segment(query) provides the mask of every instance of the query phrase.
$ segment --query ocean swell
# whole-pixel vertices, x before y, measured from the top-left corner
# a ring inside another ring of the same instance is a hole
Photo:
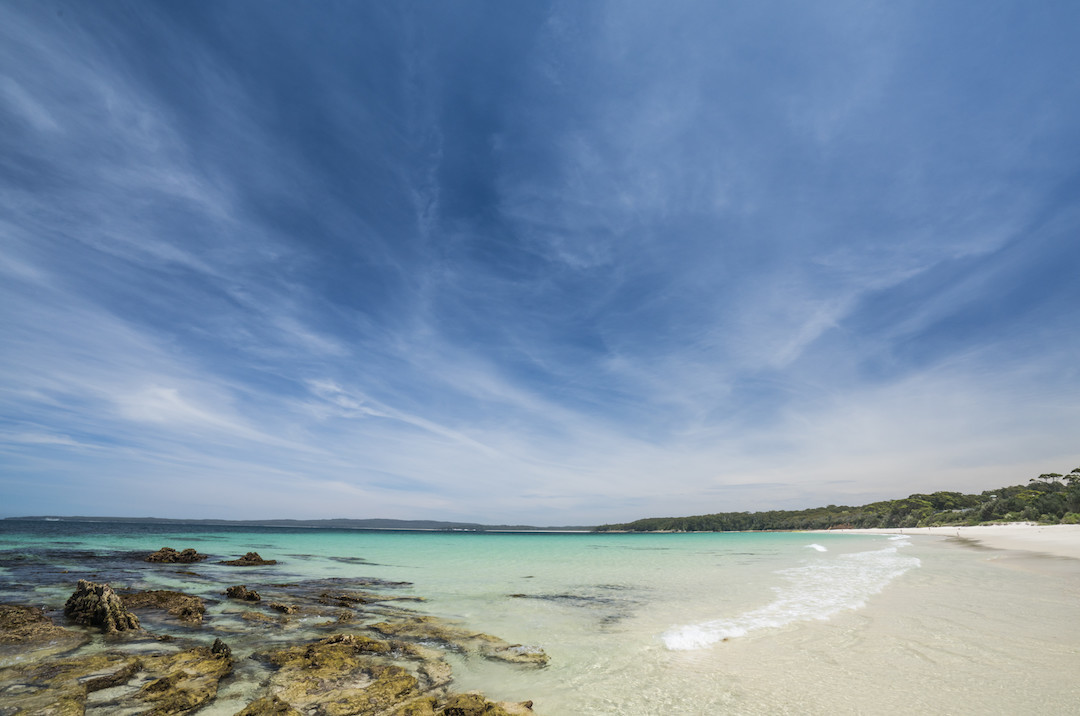
[[[763,607],[730,618],[674,627],[662,635],[663,642],[669,650],[685,650],[702,649],[729,638],[740,637],[757,630],[783,627],[796,622],[827,619],[839,612],[862,608],[869,597],[882,591],[891,581],[920,564],[919,559],[900,554],[899,549],[910,544],[901,538],[885,549],[842,555],[830,560],[816,560],[810,564],[778,571],[786,581],[785,585],[775,588],[776,599]]]

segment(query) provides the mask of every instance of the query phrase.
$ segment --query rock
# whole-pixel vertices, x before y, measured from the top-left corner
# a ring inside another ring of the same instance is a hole
[[[249,621],[276,623],[278,622],[272,617],[259,612],[246,611],[240,614],[242,619]]]
[[[142,713],[160,716],[183,713],[200,707],[215,699],[220,679],[232,672],[234,661],[230,655],[219,650],[215,652],[212,647],[197,647],[186,651],[165,655],[143,658],[144,668],[155,678],[141,688],[135,698],[153,706],[150,710]]]
[[[419,602],[426,601],[420,596],[384,595],[371,592],[351,591],[342,591],[340,592],[324,592],[319,595],[318,601],[325,605],[335,605],[345,607],[351,607],[355,605],[364,605],[383,602],[396,601],[410,601]]]
[[[427,682],[434,686],[447,686],[453,679],[452,670],[449,664],[440,659],[432,659],[422,664],[419,668],[419,672]]]
[[[485,658],[523,665],[541,667],[548,663],[549,658],[540,647],[515,644],[489,644],[481,648],[481,653]]]
[[[271,652],[268,658],[271,663],[279,667],[317,664],[324,664],[329,657],[337,659],[350,654],[390,654],[394,649],[389,642],[373,639],[362,635],[338,634],[311,644],[289,647]]]
[[[0,714],[82,714],[85,709],[87,694],[127,682],[139,669],[139,659],[122,655],[98,653],[89,656],[58,661],[36,661],[0,669]]]
[[[393,712],[393,716],[438,716],[439,700],[433,696],[427,696],[412,701]]]
[[[216,638],[211,648],[211,653],[220,657],[231,657],[231,648],[224,642],[220,638]]]
[[[0,644],[19,644],[45,641],[72,636],[79,637],[82,642],[88,639],[77,632],[56,625],[40,608],[27,606],[0,604]]]
[[[89,641],[89,635],[83,631],[67,629],[56,625],[40,608],[25,606],[0,604],[0,667],[12,663],[38,661],[65,652],[73,650]]]
[[[123,603],[128,609],[152,608],[164,610],[170,615],[190,624],[201,624],[206,610],[203,600],[197,596],[166,590],[152,590],[140,592],[119,595]]]
[[[278,650],[270,653],[267,659],[279,669],[270,678],[269,693],[303,713],[370,715],[388,713],[421,695],[418,679],[401,666],[384,663],[375,657],[390,654],[393,648],[389,643],[354,635],[337,635],[311,644]]]
[[[532,702],[528,701],[515,704],[504,702],[495,703],[487,700],[480,693],[471,692],[450,697],[437,713],[441,716],[513,716],[532,713]]]
[[[228,598],[251,602],[260,601],[261,597],[257,591],[248,589],[245,585],[237,585],[228,587],[225,593]]]
[[[237,716],[302,716],[300,712],[276,696],[261,698],[253,702],[235,715]]]
[[[277,560],[265,560],[257,552],[248,552],[241,559],[221,561],[220,564],[235,566],[260,566],[277,564]]]
[[[164,547],[159,550],[149,555],[144,560],[148,562],[165,563],[194,563],[207,559],[208,555],[198,553],[195,549],[189,548],[179,551],[169,547]]]
[[[537,667],[545,667],[549,660],[545,652],[538,647],[511,644],[491,635],[469,631],[429,616],[411,618],[398,622],[383,622],[371,625],[371,629],[383,635],[419,640],[435,640],[457,649],[478,654],[489,659]]]
[[[121,600],[108,584],[98,584],[83,580],[79,580],[76,590],[66,602],[64,611],[67,616],[77,623],[90,626],[97,626],[107,633],[115,633],[120,631],[138,629],[139,621],[136,616],[128,612]]]
[[[415,700],[393,712],[393,716],[526,716],[533,713],[531,701],[516,703],[488,701],[481,693],[469,692],[464,694],[455,694],[441,700],[433,696]]]
[[[286,614],[293,614],[299,611],[299,607],[295,605],[290,605],[276,602],[269,604],[269,607],[274,610]]]

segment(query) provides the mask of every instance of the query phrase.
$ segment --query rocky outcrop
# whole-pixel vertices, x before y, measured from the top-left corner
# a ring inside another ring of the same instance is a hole
[[[277,560],[265,560],[256,552],[248,552],[243,557],[233,560],[220,561],[220,564],[235,566],[264,566],[277,564]]]
[[[533,713],[531,701],[515,703],[503,702],[491,702],[478,693],[471,692],[450,697],[437,713],[441,716],[519,716]]]
[[[211,647],[211,653],[219,657],[231,657],[232,651],[230,647],[223,641],[217,637]]]
[[[143,713],[163,716],[184,713],[209,703],[216,695],[220,680],[232,671],[234,663],[227,647],[221,648],[218,640],[213,647],[198,647],[177,653],[143,658],[143,667],[154,678],[141,687],[135,698],[151,705],[151,709]]]
[[[293,614],[299,611],[299,606],[281,603],[273,602],[268,605],[270,608],[283,614]]]
[[[408,586],[369,580],[334,580],[265,585],[267,601],[280,598],[263,611],[243,597],[254,591],[237,584],[226,593],[246,606],[225,609],[202,629],[177,628],[176,621],[138,612],[150,629],[119,640],[95,636],[93,653],[73,658],[42,651],[35,644],[66,643],[69,650],[91,638],[87,629],[65,629],[53,623],[41,609],[0,604],[0,715],[109,713],[165,716],[196,712],[235,713],[245,716],[516,716],[531,713],[528,702],[517,704],[488,701],[482,694],[452,694],[453,672],[445,654],[448,649],[513,663],[541,666],[548,659],[541,650],[517,645],[430,617],[421,617],[368,589]],[[201,621],[207,607],[197,595],[158,589],[117,595],[108,585],[82,580],[64,609],[71,619],[111,633],[138,628],[140,620],[129,611],[160,609],[190,625]],[[220,681],[234,671],[233,649],[216,635],[227,638],[244,658],[253,649],[273,649],[256,653],[237,677],[237,687],[219,695]],[[208,595],[222,590],[203,574],[194,583]],[[131,557],[124,555],[120,573],[127,575]],[[272,648],[259,644],[267,634],[273,634]],[[309,642],[342,629],[354,631]],[[363,626],[375,617],[384,621],[373,628]],[[151,570],[157,574],[173,575],[176,570]],[[304,620],[283,615],[300,611]]]
[[[198,553],[194,548],[188,548],[178,551],[169,547],[164,547],[159,550],[147,556],[144,561],[159,563],[194,563],[207,559],[208,555]]]
[[[152,590],[119,595],[123,605],[129,609],[142,609],[147,608],[165,610],[169,615],[189,624],[201,624],[206,610],[203,600],[196,596],[168,590]]]
[[[270,695],[303,713],[370,715],[393,712],[393,708],[407,704],[411,699],[421,696],[424,687],[417,677],[401,666],[389,663],[376,657],[389,655],[393,649],[389,643],[361,636],[338,635],[311,644],[278,650],[267,654],[268,661],[278,669],[269,680]]]
[[[0,669],[0,714],[83,714],[86,708],[88,695],[134,681],[115,701],[105,700],[95,704],[97,712],[133,712],[161,716],[184,713],[207,704],[216,696],[219,680],[232,671],[233,663],[227,646],[216,642],[214,647],[199,647],[169,654],[138,657],[100,652],[79,658],[58,661],[34,662]]]
[[[536,667],[545,667],[549,660],[542,648],[509,643],[497,637],[464,629],[430,616],[411,617],[399,622],[383,622],[371,625],[371,629],[382,635],[423,641],[432,640],[466,652],[477,653],[485,658]]]
[[[139,629],[139,619],[127,610],[119,597],[108,584],[99,584],[80,579],[76,590],[67,601],[64,609],[65,615],[77,623],[101,628],[105,633],[115,633],[121,631]]]
[[[225,593],[228,598],[252,602],[260,601],[261,597],[257,591],[248,589],[245,585],[236,585],[228,587]]]
[[[140,665],[137,658],[127,655],[98,653],[85,657],[55,661],[33,661],[0,669],[0,714],[54,714],[63,715],[84,713],[88,694],[127,682],[137,671]]]

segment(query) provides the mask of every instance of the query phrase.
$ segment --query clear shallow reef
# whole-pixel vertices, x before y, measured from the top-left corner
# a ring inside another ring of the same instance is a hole
[[[371,635],[374,624],[432,616],[465,632],[491,634],[525,653],[543,651],[550,660],[542,669],[486,657],[480,644],[469,648],[429,639],[425,643],[452,669],[453,691],[482,690],[491,700],[532,701],[538,714],[854,713],[989,712],[1068,713],[1080,695],[1074,673],[1080,673],[1080,562],[975,550],[943,541],[848,535],[753,533],[639,535],[418,533],[61,523],[0,523],[0,601],[60,609],[79,578],[110,583],[119,590],[175,590],[202,596],[207,606],[202,624],[183,624],[161,612],[139,611],[144,627],[201,643],[222,635],[234,651],[237,667],[222,683],[217,704],[199,713],[234,713],[263,689],[273,669],[251,655],[344,632]],[[163,546],[195,548],[209,559],[195,564],[147,564],[141,558]],[[253,550],[279,563],[263,567],[231,567],[218,563]],[[366,603],[318,604],[319,595],[336,591],[375,593]],[[261,592],[261,608],[226,598],[221,592],[238,583]],[[297,614],[278,614],[265,606],[270,602],[302,604]],[[100,638],[82,649],[105,648]],[[254,611],[270,619],[243,618]]]

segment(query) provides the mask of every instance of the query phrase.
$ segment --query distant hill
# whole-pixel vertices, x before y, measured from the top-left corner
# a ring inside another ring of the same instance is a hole
[[[594,526],[541,527],[525,525],[489,525],[474,523],[427,520],[365,519],[349,519],[345,518],[308,520],[282,519],[251,520],[195,519],[178,519],[145,517],[67,516],[48,515],[3,518],[9,521],[50,521],[107,522],[114,523],[210,526],[265,527],[283,527],[319,529],[398,530],[433,531],[524,531],[533,532],[592,531]]]
[[[1080,524],[1080,467],[1067,474],[1047,473],[1031,479],[1028,485],[1018,485],[985,491],[978,495],[944,491],[927,494],[913,494],[903,499],[882,501],[860,506],[828,506],[795,511],[731,512],[682,517],[646,518],[627,523],[602,525],[595,529],[599,532],[697,532],[720,531],[799,530],[854,528],[902,528],[947,525],[969,525],[998,522],[1027,521],[1049,524]]]

